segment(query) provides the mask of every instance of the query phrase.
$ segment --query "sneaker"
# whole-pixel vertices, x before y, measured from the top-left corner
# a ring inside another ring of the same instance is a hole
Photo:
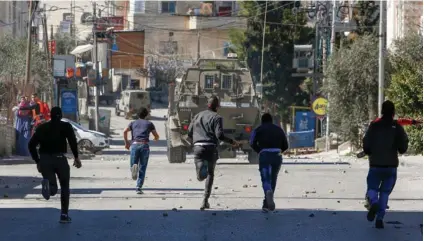
[[[374,221],[376,215],[379,209],[379,205],[376,203],[374,204],[372,204],[367,215],[367,220],[370,222]]]
[[[376,220],[375,224],[375,228],[380,229],[384,229],[384,224],[383,220]]]
[[[133,180],[137,180],[138,174],[138,166],[139,165],[135,164],[131,167],[131,172],[132,178]]]
[[[136,188],[136,193],[139,194],[143,194],[143,190],[142,192],[141,188]]]
[[[72,221],[72,220],[68,215],[64,214],[63,213],[60,217],[60,221],[58,222],[63,223],[71,223]]]
[[[265,198],[268,208],[270,211],[274,211],[275,209],[275,205],[274,201],[273,192],[272,190],[268,190],[266,193],[266,198]]]
[[[43,179],[41,184],[42,186],[42,196],[47,200],[51,199],[50,198],[50,187],[49,180],[47,179]]]
[[[266,201],[264,200],[263,199],[262,212],[265,213],[269,212],[268,206]]]
[[[210,205],[207,199],[204,199],[200,208],[201,211],[202,209],[202,211],[206,209],[209,209],[210,207]]]

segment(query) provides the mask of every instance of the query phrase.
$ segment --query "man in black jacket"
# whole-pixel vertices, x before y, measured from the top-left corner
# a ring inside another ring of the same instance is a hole
[[[395,110],[394,104],[390,101],[385,101],[382,106],[382,117],[380,121],[371,123],[363,139],[363,150],[369,157],[369,172],[367,178],[367,200],[370,204],[370,208],[367,217],[368,221],[372,222],[377,215],[375,226],[379,229],[385,228],[383,220],[387,207],[389,196],[395,185],[397,178],[397,168],[399,164],[398,153],[402,154],[406,152],[408,148],[408,138],[402,126],[394,120]]]
[[[70,223],[71,219],[68,215],[70,192],[69,188],[70,178],[70,168],[67,159],[64,154],[67,153],[67,141],[69,144],[74,157],[74,166],[78,168],[82,167],[78,156],[77,141],[73,128],[70,123],[61,121],[62,117],[62,112],[60,107],[53,107],[50,112],[51,116],[51,120],[40,125],[36,130],[34,134],[31,138],[28,145],[29,150],[34,161],[36,162],[38,171],[42,174],[43,178],[42,183],[42,194],[45,199],[48,200],[57,193],[58,187],[56,179],[56,175],[58,177],[61,189],[61,210],[60,223]],[[39,144],[39,154],[37,151],[37,147]]]
[[[276,187],[277,179],[282,163],[282,153],[288,149],[288,144],[285,132],[279,127],[273,124],[272,116],[268,113],[264,113],[261,118],[261,125],[252,132],[250,138],[250,144],[253,150],[259,154],[259,169],[261,176],[262,184],[265,197],[262,208],[264,212],[275,210],[274,195]]]
[[[194,145],[193,149],[197,176],[198,181],[202,181],[206,179],[204,198],[200,209],[202,210],[210,208],[210,204],[208,202],[211,192],[214,179],[214,172],[218,156],[217,148],[220,142],[221,141],[229,143],[235,147],[239,146],[238,142],[224,135],[223,126],[223,119],[217,112],[218,108],[220,107],[219,100],[216,96],[213,96],[208,99],[208,109],[197,114],[190,123],[188,130],[188,136],[192,141]]]

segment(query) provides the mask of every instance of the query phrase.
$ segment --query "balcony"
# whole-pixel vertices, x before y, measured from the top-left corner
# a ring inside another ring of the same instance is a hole
[[[247,19],[242,17],[223,17],[219,16],[215,17],[203,16],[189,16],[189,29],[192,30],[209,28],[224,29],[229,29],[234,28],[245,29],[247,26]]]

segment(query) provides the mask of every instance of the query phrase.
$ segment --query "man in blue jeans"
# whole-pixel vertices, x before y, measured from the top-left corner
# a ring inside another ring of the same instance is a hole
[[[261,125],[252,132],[250,138],[250,145],[255,152],[259,153],[259,171],[260,171],[263,189],[265,196],[263,203],[262,210],[266,212],[275,210],[274,195],[276,187],[277,179],[282,163],[282,153],[288,149],[288,144],[285,132],[279,127],[273,124],[272,116],[268,113],[264,113],[261,118]]]
[[[399,164],[398,153],[402,154],[407,152],[409,140],[402,126],[398,122],[394,120],[395,110],[394,104],[390,101],[385,101],[382,105],[382,116],[381,120],[371,123],[363,139],[363,149],[365,154],[369,156],[369,170],[367,178],[367,190],[366,197],[370,207],[367,216],[367,220],[371,222],[375,220],[375,227],[382,230],[385,226],[383,221],[387,207],[389,197],[395,185],[397,178],[397,168]]]
[[[146,108],[141,108],[139,114],[139,119],[136,120],[130,123],[123,133],[124,137],[125,144],[125,148],[130,151],[130,164],[131,172],[133,180],[137,180],[136,189],[137,194],[142,194],[142,187],[144,182],[149,156],[150,151],[149,144],[149,136],[151,132],[154,136],[154,140],[156,141],[160,138],[156,131],[153,123],[145,119],[148,116],[149,112]],[[128,132],[131,132],[132,137],[131,142],[128,141]]]

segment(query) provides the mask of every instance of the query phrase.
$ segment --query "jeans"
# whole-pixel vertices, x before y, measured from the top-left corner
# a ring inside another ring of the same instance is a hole
[[[150,150],[149,145],[147,144],[132,144],[130,148],[130,168],[135,164],[137,164],[139,169],[139,170],[136,188],[140,188],[143,186],[147,167],[149,158]]]
[[[56,174],[59,180],[61,191],[61,197],[60,195],[61,203],[61,214],[68,214],[70,194],[70,167],[67,158],[62,154],[40,154],[40,165],[41,173],[44,179],[48,179],[49,183],[50,195],[53,196],[57,194],[58,188],[56,177]]]
[[[396,183],[397,177],[397,168],[387,168],[371,167],[368,174],[367,179],[367,197],[369,201],[370,205],[377,204],[379,205],[379,209],[377,213],[377,220],[383,220],[387,206],[390,195]]]
[[[268,152],[264,151],[259,154],[259,167],[264,195],[269,190],[275,191],[276,187],[277,179],[282,163],[282,157],[280,153],[278,152]]]
[[[218,158],[218,154],[215,145],[207,145],[203,146],[194,146],[194,159],[196,170],[197,177],[198,181],[202,181],[206,179],[205,186],[205,191],[204,198],[207,199],[210,197],[213,183],[214,181],[214,172],[215,168]]]

